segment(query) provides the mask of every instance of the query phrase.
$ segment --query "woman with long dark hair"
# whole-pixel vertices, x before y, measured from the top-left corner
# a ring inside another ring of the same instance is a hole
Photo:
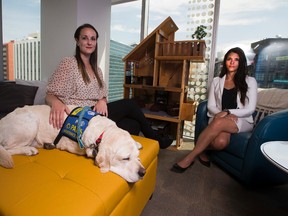
[[[245,54],[241,48],[236,47],[229,50],[224,57],[222,70],[219,76],[214,78],[210,87],[208,98],[208,111],[207,115],[210,117],[209,124],[201,133],[193,150],[179,162],[174,164],[171,171],[181,173],[183,172],[192,165],[197,157],[202,164],[208,167],[210,166],[210,162],[205,152],[208,149],[220,150],[226,147],[229,143],[231,134],[235,133],[251,131],[253,128],[253,119],[252,115],[256,108],[257,96],[257,84],[256,79],[247,75],[247,62]]]

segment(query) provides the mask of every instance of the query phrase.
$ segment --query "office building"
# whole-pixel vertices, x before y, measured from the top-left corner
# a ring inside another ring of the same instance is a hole
[[[287,89],[288,87],[288,38],[268,38],[263,40],[252,43],[251,46],[255,53],[253,70],[253,74],[255,77],[260,88],[276,88]]]
[[[3,44],[3,68],[4,80],[14,80],[14,62],[13,58],[14,54],[14,41],[10,41],[10,42]]]

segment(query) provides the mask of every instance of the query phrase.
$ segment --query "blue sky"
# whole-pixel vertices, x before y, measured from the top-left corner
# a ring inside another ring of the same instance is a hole
[[[222,49],[236,45],[247,45],[253,42],[267,38],[273,38],[277,35],[287,38],[288,34],[287,22],[288,18],[288,0],[221,0],[220,16],[217,39],[217,50]],[[13,39],[19,40],[25,38],[29,33],[40,32],[40,0],[2,0],[3,18],[3,41],[6,42]],[[141,1],[134,2],[113,6],[112,10],[111,27],[111,39],[128,44],[137,43],[139,42],[141,6]],[[170,15],[180,29],[176,33],[176,40],[189,40],[192,38],[186,38],[188,6],[188,0],[167,0],[163,1],[155,0],[150,0],[149,23],[149,27],[148,32],[150,32]],[[205,0],[208,2],[212,0]]]
[[[251,42],[255,42],[267,38],[273,38],[277,35],[288,38],[288,30],[287,26],[288,14],[288,0],[219,0],[221,1],[219,22],[217,40],[217,50],[226,50],[231,47],[237,45],[243,47],[250,45]],[[140,25],[140,10],[141,2],[134,2],[116,6],[112,10],[112,18],[111,25],[112,33],[111,35],[112,39],[126,43],[133,42],[139,42],[139,35],[140,29],[135,27]],[[187,38],[187,28],[188,0],[167,0],[163,1],[155,0],[150,0],[149,23],[149,33],[162,22],[166,17],[170,15],[180,29],[176,32],[176,40],[188,40],[192,38]],[[128,33],[130,37],[126,37]]]
[[[24,38],[31,33],[40,32],[40,0],[2,0],[3,22],[3,42],[7,42],[11,40],[19,40]]]
[[[217,44],[222,47],[229,47],[236,42],[240,44],[247,44],[268,38],[274,38],[278,35],[280,35],[284,38],[288,38],[288,30],[287,26],[288,14],[288,0],[237,0],[238,1],[221,0],[220,15],[220,20],[219,24],[218,33]]]

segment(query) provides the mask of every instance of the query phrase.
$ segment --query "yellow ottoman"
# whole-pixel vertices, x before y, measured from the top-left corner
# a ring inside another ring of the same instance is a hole
[[[15,167],[12,169],[6,169],[0,166],[0,215],[3,216],[62,216],[66,215],[73,216],[87,216],[118,215],[133,216],[140,215],[144,207],[154,191],[156,182],[157,161],[157,157],[159,150],[159,146],[157,141],[137,136],[132,137],[144,146],[140,153],[141,162],[146,169],[146,174],[143,179],[136,183],[132,184],[127,182],[119,176],[111,172],[103,174],[95,164],[93,160],[55,149],[51,150],[40,149],[39,154],[35,156],[27,156],[19,155],[13,156]]]

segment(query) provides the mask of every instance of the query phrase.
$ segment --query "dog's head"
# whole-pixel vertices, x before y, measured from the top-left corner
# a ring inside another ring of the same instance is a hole
[[[144,177],[146,171],[141,162],[139,158],[139,149],[143,147],[133,139],[128,132],[117,127],[115,123],[108,119],[104,117],[96,117],[90,120],[89,125],[85,131],[86,133],[83,134],[83,141],[88,140],[84,138],[94,131],[93,136],[95,136],[95,131],[100,130],[103,125],[106,125],[105,130],[102,127],[102,131],[104,131],[103,135],[98,151],[97,155],[95,159],[95,164],[98,165],[102,173],[105,173],[109,171],[116,173],[127,181],[133,183],[138,181]],[[88,157],[94,157],[93,148],[89,148],[93,142],[87,142],[86,149],[86,153]],[[96,131],[97,137],[99,137],[99,131]],[[95,127],[95,124],[102,124],[98,126],[100,127]],[[95,137],[94,138],[91,140],[95,140]]]
[[[110,143],[100,144],[99,152],[96,157],[95,162],[100,168],[101,172],[105,173],[109,170],[121,176],[127,181],[132,183],[142,179],[145,174],[145,169],[141,163],[139,157],[139,146],[131,137],[126,131],[122,131],[121,136],[114,137],[108,138],[110,139],[105,141]]]

